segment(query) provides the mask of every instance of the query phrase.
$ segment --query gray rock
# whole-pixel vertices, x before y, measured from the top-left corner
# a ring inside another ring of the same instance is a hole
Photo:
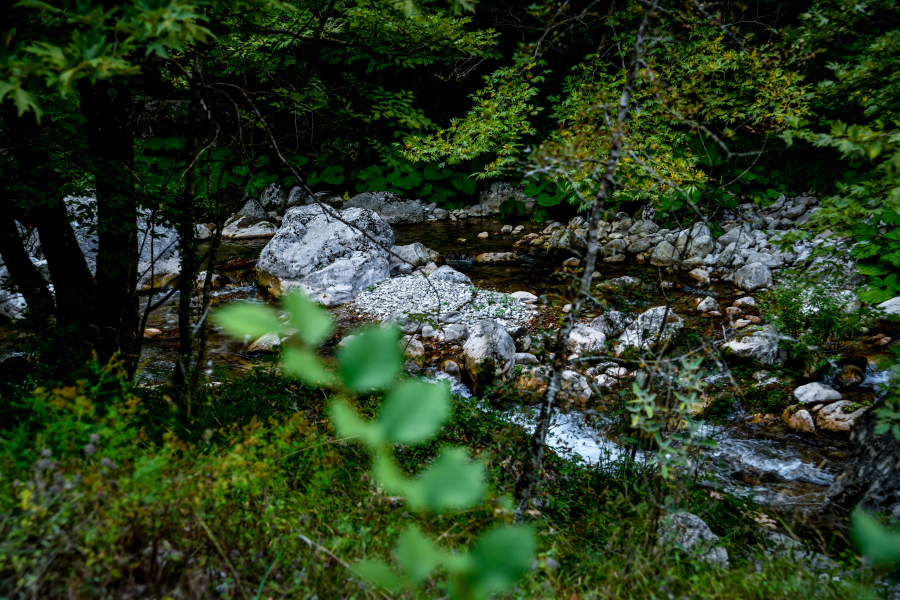
[[[650,257],[651,264],[655,266],[671,266],[669,265],[680,263],[681,257],[680,253],[676,250],[674,246],[667,241],[663,241],[654,249]]]
[[[273,183],[266,186],[260,196],[259,202],[264,210],[275,210],[279,211],[284,209],[287,201],[287,197],[284,188],[279,184]]]
[[[651,220],[638,220],[629,231],[629,235],[635,235],[643,237],[657,233],[659,231],[660,227]]]
[[[567,370],[561,373],[561,395],[570,398],[574,397],[586,400],[590,398],[592,394],[590,387],[587,380],[583,375],[571,370]]]
[[[472,285],[472,283],[468,276],[457,271],[448,265],[445,265],[440,267],[429,276],[430,278],[460,284]]]
[[[829,403],[842,399],[841,393],[828,386],[817,382],[813,382],[796,388],[793,392],[794,396],[800,404],[807,405],[813,405],[823,403]]]
[[[291,190],[287,198],[285,208],[291,208],[295,206],[300,206],[310,204],[312,201],[312,197],[307,193],[305,189],[299,186],[295,186]]]
[[[197,240],[202,241],[208,239],[212,237],[212,233],[208,227],[204,224],[196,224],[195,227],[195,236]]]
[[[807,410],[803,409],[792,411],[796,405],[785,410],[782,416],[782,418],[786,425],[792,429],[805,433],[816,433],[815,423],[812,416]]]
[[[625,313],[613,310],[608,310],[600,316],[591,321],[590,327],[599,331],[608,337],[613,337],[621,334],[633,320],[628,317]]]
[[[277,233],[278,229],[275,225],[266,221],[257,221],[252,217],[241,216],[224,227],[222,231],[222,237],[229,239],[247,239],[271,237]]]
[[[761,288],[771,286],[773,281],[771,272],[768,266],[758,262],[746,264],[735,272],[734,277],[734,284],[739,288],[746,291],[754,291]]]
[[[787,357],[785,351],[779,348],[778,335],[768,325],[764,330],[755,332],[749,336],[727,342],[722,347],[724,351],[732,353],[738,357],[756,361],[764,365],[783,365]]]
[[[884,315],[900,315],[900,295],[877,305],[876,308],[883,312]]]
[[[595,354],[601,352],[605,349],[606,342],[606,338],[605,334],[597,329],[593,328],[581,323],[576,323],[569,337],[567,344],[567,349],[571,352],[576,352],[583,355],[588,354]]]
[[[734,228],[724,234],[717,240],[718,244],[724,248],[733,243],[736,243],[739,248],[741,244],[748,242],[753,239],[749,228],[745,225]]]
[[[510,294],[510,296],[519,300],[524,303],[533,303],[538,300],[538,296],[526,291],[518,291]]]
[[[819,430],[828,431],[834,433],[848,433],[852,430],[858,419],[870,408],[865,406],[856,408],[850,401],[845,400],[841,400],[828,405],[818,411],[816,417],[816,423]]]
[[[523,365],[535,365],[539,364],[537,357],[533,354],[528,353],[524,352],[516,352],[515,358],[516,364]]]
[[[331,305],[349,302],[362,290],[389,277],[388,253],[385,249],[393,246],[394,236],[390,226],[372,211],[359,208],[340,210],[341,218],[357,228],[350,227],[328,215],[318,204],[288,209],[281,228],[263,250],[257,264],[258,282],[277,296],[294,287],[300,287],[322,304]],[[359,231],[365,231],[374,241]]]
[[[731,267],[737,247],[737,242],[730,242],[719,255],[716,261],[716,266],[719,268]]]
[[[459,343],[463,342],[469,338],[469,331],[466,325],[461,323],[453,324],[445,325],[443,329],[444,335],[444,341],[447,343]]]
[[[752,307],[757,306],[754,297],[746,296],[734,301],[733,306],[741,308]]]
[[[364,192],[353,197],[344,204],[342,208],[364,208],[375,212],[387,223],[392,225],[399,224],[413,224],[425,222],[426,213],[425,208],[419,200],[405,200],[398,195],[391,192],[380,191],[382,192]]]
[[[663,546],[674,545],[677,549],[699,557],[713,565],[721,567],[729,567],[728,553],[726,549],[718,545],[719,537],[713,533],[705,522],[695,515],[688,513],[682,513],[666,517],[657,533]]]
[[[587,249],[587,242],[585,236],[576,232],[576,230],[564,229],[560,229],[553,232],[549,243],[551,248],[566,250],[578,255],[582,255],[586,253]]]
[[[475,325],[463,347],[464,361],[464,368],[477,388],[484,383],[489,382],[495,378],[506,380],[512,375],[515,365],[515,344],[508,332],[496,321],[492,319],[484,319]]]
[[[704,257],[712,252],[716,246],[711,236],[706,235],[693,239],[688,246],[688,258],[700,257]]]
[[[827,492],[823,508],[850,513],[857,505],[870,512],[886,514],[900,520],[900,479],[897,475],[900,464],[900,441],[890,432],[876,434],[876,428],[882,420],[875,410],[869,410],[859,418],[850,433],[849,443],[851,451],[843,470]],[[884,399],[876,407],[884,407]]]
[[[704,313],[719,310],[719,304],[713,297],[707,296],[698,304],[697,308],[697,312]]]
[[[397,313],[384,322],[384,325],[396,325],[403,334],[410,335],[418,333],[422,328],[422,321],[414,320],[407,314],[403,313]]]
[[[616,350],[617,354],[621,353],[627,347],[635,347],[643,349],[651,348],[660,342],[670,341],[676,337],[684,327],[684,321],[669,308],[667,312],[665,305],[649,309],[643,313],[624,330],[619,339],[619,343]]]
[[[616,239],[607,243],[601,247],[601,255],[605,257],[613,256],[624,253],[627,246],[627,244],[624,239]]]
[[[676,238],[675,247],[678,252],[683,254],[689,250],[694,242],[702,238],[709,237],[711,242],[711,236],[709,228],[705,223],[700,222],[693,225],[690,229],[686,229],[680,232]],[[701,255],[707,254],[711,249]]]
[[[490,209],[490,213],[498,213],[501,205],[506,201],[510,199],[520,203],[524,206],[526,213],[531,213],[535,204],[535,200],[527,195],[519,188],[504,182],[495,182],[490,185],[489,189],[482,192],[479,197],[479,204],[486,206]]]
[[[245,220],[246,224],[251,224],[257,222],[266,220],[268,217],[266,210],[259,201],[253,198],[248,198],[241,210],[237,212],[235,216],[243,216],[253,220]],[[232,221],[233,218],[226,221],[225,226],[227,227]]]
[[[392,272],[402,264],[410,264],[413,268],[423,266],[429,263],[430,257],[428,249],[418,242],[402,246],[393,246],[391,250],[393,254],[389,256],[389,265]]]
[[[438,208],[437,208],[431,213],[435,220],[441,221],[449,219],[450,214],[447,210]]]

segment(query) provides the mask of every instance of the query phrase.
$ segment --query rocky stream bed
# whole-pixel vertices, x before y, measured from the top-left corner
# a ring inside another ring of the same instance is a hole
[[[338,329],[322,350],[328,356],[350,329],[364,322],[389,320],[397,314],[431,314],[445,325],[443,333],[431,326],[400,320],[406,334],[412,334],[409,368],[421,375],[451,380],[456,393],[470,395],[472,390],[459,380],[464,367],[463,339],[450,337],[452,327],[461,325],[471,330],[480,319],[491,318],[519,337],[554,327],[570,297],[570,284],[577,269],[563,267],[564,255],[547,251],[517,255],[515,259],[495,262],[475,261],[480,254],[510,252],[515,244],[530,234],[540,234],[548,225],[524,222],[511,224],[521,228],[516,234],[500,232],[507,224],[489,217],[452,220],[393,226],[396,247],[423,243],[460,277],[455,282],[438,279],[429,282],[419,274],[397,274],[361,292],[354,301],[330,307]],[[850,448],[845,436],[803,433],[786,426],[781,419],[747,414],[738,400],[703,431],[718,445],[706,453],[707,466],[714,475],[708,486],[751,498],[757,503],[790,513],[816,514],[833,481],[842,470]],[[697,300],[711,297],[722,307],[747,297],[747,293],[724,281],[701,284],[686,272],[669,273],[667,287],[660,287],[657,268],[630,262],[607,262],[598,266],[600,280],[622,280],[640,287],[639,303],[647,308],[667,302],[684,322],[686,331],[717,340],[735,331],[721,328],[721,320],[697,311]],[[614,423],[595,408],[585,412],[574,409],[557,413],[548,443],[558,451],[593,465],[608,465],[629,451],[612,432]],[[216,304],[237,301],[274,302],[270,295],[256,283],[255,264],[269,239],[256,238],[224,242],[216,269],[220,284],[213,293]],[[142,380],[147,384],[167,378],[171,372],[177,321],[175,297],[149,317],[148,326],[153,332],[144,349]],[[273,363],[272,345],[254,343],[242,345],[214,330],[211,335],[214,381],[243,374],[250,368]],[[883,376],[868,365],[864,380],[847,393],[854,399],[873,397]],[[722,393],[732,393],[723,372],[711,372],[705,379]],[[507,417],[526,425],[532,422],[528,406],[508,408]],[[604,311],[598,304],[585,311],[584,320],[588,324]],[[615,385],[631,385],[627,376],[603,391],[614,392]],[[619,292],[611,286],[604,295],[611,302]],[[517,292],[529,301],[523,302],[509,296]],[[520,355],[534,356],[519,344]]]

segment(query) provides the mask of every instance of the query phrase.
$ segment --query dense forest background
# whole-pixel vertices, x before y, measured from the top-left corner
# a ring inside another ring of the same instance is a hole
[[[367,386],[353,381],[378,365],[347,351],[327,395],[306,376],[295,379],[260,373],[213,389],[204,384],[211,369],[207,345],[212,269],[227,219],[273,183],[320,198],[386,190],[449,210],[468,206],[495,182],[511,183],[536,201],[533,221],[562,221],[597,209],[605,220],[651,205],[662,227],[709,220],[748,202],[764,209],[785,196],[816,195],[823,208],[785,244],[826,234],[847,241],[863,283],[855,289],[862,301],[875,305],[900,295],[900,70],[900,7],[895,0],[634,1],[390,0],[173,0],[114,1],[28,0],[3,7],[0,53],[0,246],[6,286],[24,297],[28,310],[4,330],[21,336],[22,361],[4,362],[0,438],[3,491],[0,498],[0,595],[7,597],[392,597],[396,594],[481,597],[497,592],[536,597],[861,597],[890,571],[859,562],[845,527],[847,514],[797,527],[852,566],[841,581],[825,580],[793,553],[739,561],[723,572],[654,548],[657,521],[673,503],[712,515],[718,535],[734,546],[759,544],[757,508],[633,464],[617,471],[588,469],[553,455],[530,474],[541,479],[543,501],[513,508],[533,441],[522,429],[470,401],[434,399],[438,425],[404,436],[397,412],[409,392],[386,382]],[[133,387],[151,301],[138,287],[150,237],[140,223],[175,229],[179,266],[177,359],[169,383],[150,390]],[[465,447],[483,466],[487,488],[472,484],[467,499],[442,501],[403,479],[423,465],[436,463],[440,481],[466,481],[465,465],[435,459],[448,442]],[[324,340],[328,318],[306,305],[289,307],[307,347]],[[398,559],[406,570],[405,592],[383,562],[355,563],[370,557],[387,560],[402,530]],[[353,413],[327,412],[334,396],[383,426],[367,430]],[[96,256],[89,259],[79,248],[75,230],[85,226],[97,237]],[[372,338],[356,354],[383,358],[395,350]],[[892,394],[884,412],[888,428],[900,418]],[[501,205],[500,218],[520,218],[516,201]],[[511,537],[478,537],[499,523]],[[448,554],[430,554],[431,539],[443,540]],[[198,223],[213,224],[211,240],[198,237]],[[44,265],[29,254],[38,239]],[[338,442],[359,436],[362,446]]]

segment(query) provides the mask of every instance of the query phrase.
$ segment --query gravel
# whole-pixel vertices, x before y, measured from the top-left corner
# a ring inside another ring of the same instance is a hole
[[[383,281],[370,290],[361,292],[349,306],[360,314],[383,322],[398,313],[417,314],[427,313],[435,315],[458,311],[461,317],[441,320],[462,323],[470,327],[479,321],[487,318],[496,319],[505,329],[529,324],[537,313],[536,309],[507,294],[484,290],[475,291],[470,285],[427,279],[419,274],[397,277]]]

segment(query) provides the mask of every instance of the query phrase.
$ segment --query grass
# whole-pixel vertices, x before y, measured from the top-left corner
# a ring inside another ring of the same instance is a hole
[[[117,379],[113,370],[96,368],[77,385],[22,395],[14,418],[0,429],[0,598],[369,598],[386,597],[357,578],[351,565],[366,557],[388,558],[399,534],[414,523],[449,548],[461,548],[489,526],[510,520],[509,502],[527,441],[526,432],[472,401],[456,400],[451,419],[436,442],[397,451],[402,468],[413,474],[434,458],[441,444],[463,445],[487,465],[491,489],[485,503],[471,510],[446,514],[413,515],[396,499],[384,495],[370,479],[368,455],[351,441],[336,439],[326,416],[327,395],[266,371],[210,389],[207,397],[192,407],[192,417],[166,389],[131,390]],[[538,562],[510,596],[526,598],[857,598],[870,575],[862,568],[838,581],[821,577],[794,560],[766,558],[760,530],[753,519],[759,508],[740,500],[689,486],[675,490],[631,468],[590,469],[551,455],[529,520],[539,539]],[[655,545],[658,505],[664,496],[677,492],[680,506],[704,517],[729,551],[732,567],[723,570]],[[425,583],[425,597],[446,597],[448,590],[440,578]],[[371,416],[382,400],[378,395],[359,399],[357,409]]]

